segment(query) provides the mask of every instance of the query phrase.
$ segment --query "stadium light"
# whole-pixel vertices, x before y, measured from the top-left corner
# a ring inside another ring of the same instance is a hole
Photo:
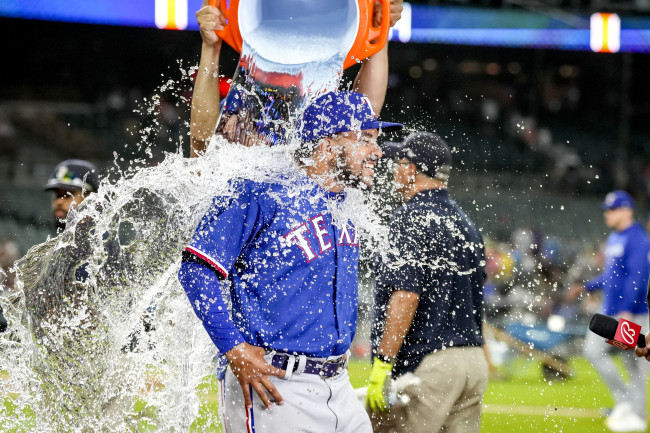
[[[158,28],[162,29],[183,30],[187,28],[188,20],[188,0],[155,0],[155,23]]]
[[[590,46],[593,52],[615,53],[619,51],[621,39],[621,22],[619,16],[614,13],[595,13],[591,15],[590,24]]]

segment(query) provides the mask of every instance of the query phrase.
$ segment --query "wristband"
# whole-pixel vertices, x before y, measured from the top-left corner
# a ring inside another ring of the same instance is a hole
[[[382,361],[382,362],[393,365],[395,361],[395,357],[390,357],[383,354],[377,353],[375,357]]]

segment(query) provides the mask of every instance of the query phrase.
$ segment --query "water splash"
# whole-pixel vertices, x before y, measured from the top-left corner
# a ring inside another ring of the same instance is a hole
[[[143,167],[143,160],[133,161],[128,169],[120,171],[122,159],[116,154],[117,180],[104,179],[98,193],[92,194],[68,215],[65,231],[32,249],[16,265],[16,284],[10,298],[1,300],[12,328],[0,338],[0,428],[31,429],[40,432],[118,432],[141,429],[143,423],[162,431],[188,431],[198,415],[197,387],[212,370],[216,350],[195,315],[176,277],[180,264],[180,252],[190,240],[199,221],[217,195],[226,198],[232,194],[232,179],[282,183],[292,188],[309,187],[296,180],[304,176],[293,158],[298,145],[291,134],[300,108],[323,91],[336,87],[342,68],[342,55],[348,48],[323,49],[331,43],[322,27],[310,28],[317,33],[305,41],[302,47],[318,55],[308,60],[291,51],[292,62],[278,63],[272,52],[267,59],[248,45],[240,63],[241,80],[235,79],[234,87],[251,102],[241,110],[223,110],[240,122],[248,122],[252,112],[255,129],[266,139],[279,131],[285,146],[261,146],[245,147],[215,136],[203,157],[194,159],[182,158],[182,152],[170,153],[155,167]],[[330,204],[335,223],[344,224],[349,220],[376,245],[383,232],[377,216],[365,206],[362,191],[350,190],[344,204]],[[263,99],[271,95],[285,96],[295,89],[285,108],[269,114],[274,99]],[[293,88],[282,81],[268,87],[268,78],[296,78]],[[152,158],[153,149],[146,139],[139,146]],[[147,403],[147,410],[134,411],[134,404],[139,400]],[[155,127],[146,126],[140,136],[149,137]],[[341,7],[357,6],[350,0],[340,0]],[[338,23],[349,29],[350,15]],[[345,45],[351,43],[350,32],[343,32]],[[156,97],[145,111],[151,114],[156,102]],[[268,40],[252,37],[253,44]],[[225,125],[228,119],[222,116],[218,125]],[[298,20],[302,32],[308,29]]]
[[[3,398],[11,393],[14,409],[0,408],[0,421],[22,425],[33,421],[27,407],[34,411],[37,432],[121,431],[142,421],[142,417],[132,411],[135,398],[141,395],[155,411],[146,421],[167,430],[186,431],[197,416],[199,403],[195,388],[211,370],[215,349],[194,313],[176,277],[180,264],[180,251],[188,243],[199,220],[216,196],[229,196],[232,179],[240,178],[297,185],[296,179],[303,176],[293,160],[294,146],[272,147],[243,147],[215,137],[203,158],[187,159],[178,154],[168,154],[159,166],[140,169],[112,184],[105,180],[97,193],[91,195],[68,216],[66,229],[58,236],[33,248],[17,264],[16,290],[7,304],[6,315],[12,324],[10,333],[0,334],[0,371],[7,371],[8,379],[1,379]],[[365,233],[378,233],[375,215],[364,207],[362,192],[352,190],[343,206],[331,208],[335,220],[345,221],[349,219]]]
[[[253,0],[244,14],[240,14],[240,28],[243,41],[240,59],[216,129],[230,140],[247,146],[264,144],[269,145],[284,144],[292,140],[291,135],[297,125],[298,114],[307,106],[312,99],[328,91],[335,90],[342,72],[345,57],[354,42],[360,19],[357,1],[351,0],[333,0],[327,3],[297,2],[289,0],[282,5]]]

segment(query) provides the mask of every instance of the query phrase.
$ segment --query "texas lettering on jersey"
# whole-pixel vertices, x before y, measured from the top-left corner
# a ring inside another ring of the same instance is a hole
[[[320,214],[299,225],[286,234],[282,236],[286,243],[298,246],[302,251],[308,263],[312,261],[334,247],[334,241],[339,246],[345,245],[359,247],[358,230],[353,226],[347,224],[337,230],[338,234],[329,232],[334,227],[326,223],[324,215]]]

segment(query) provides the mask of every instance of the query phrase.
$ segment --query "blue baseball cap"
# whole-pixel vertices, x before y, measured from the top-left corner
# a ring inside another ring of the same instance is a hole
[[[299,127],[299,136],[304,143],[312,142],[324,137],[347,131],[359,131],[373,129],[381,129],[385,131],[392,131],[401,129],[403,124],[378,121],[377,116],[374,112],[368,97],[356,92],[340,91],[342,92],[329,92],[319,97],[308,106],[303,113]]]
[[[617,190],[607,194],[603,203],[603,210],[610,210],[622,207],[634,208],[634,201],[632,197],[626,192],[622,190]]]

